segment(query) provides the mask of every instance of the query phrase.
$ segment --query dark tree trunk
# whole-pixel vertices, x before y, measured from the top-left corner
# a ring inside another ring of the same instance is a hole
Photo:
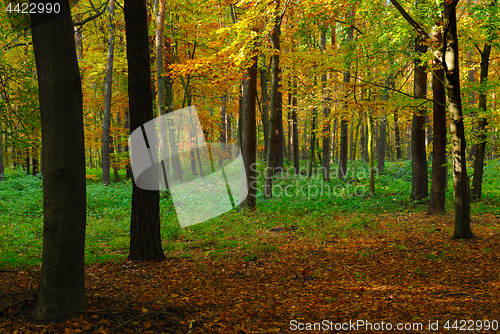
[[[381,120],[380,133],[378,149],[378,156],[377,169],[378,173],[383,173],[385,164],[385,156],[387,144],[387,133],[386,129],[387,125],[387,115],[382,115]],[[385,82],[386,86],[392,86],[392,75],[389,75]],[[389,93],[387,89],[383,96],[383,101],[389,101]]]
[[[314,158],[315,160],[316,142],[316,125],[317,113],[316,109],[313,110],[312,123],[311,129],[310,144],[310,152],[309,159],[308,178],[312,178],[315,165]]]
[[[346,176],[347,170],[348,148],[348,122],[345,115],[341,116],[340,131],[340,144],[339,161],[338,178],[342,179]],[[351,63],[347,64],[347,69],[344,74],[343,82],[347,84],[350,82],[350,64]],[[349,44],[353,39],[353,26],[351,25],[348,29],[348,35],[347,33],[346,43]],[[354,8],[351,8],[349,16],[350,18],[354,17]],[[344,108],[347,108],[347,101],[344,101]],[[344,98],[347,99],[347,96]]]
[[[446,100],[444,82],[444,70],[439,60],[435,58],[433,61],[433,68],[435,68],[432,78],[433,100],[433,126],[434,130],[432,162],[432,169],[431,190],[429,208],[429,214],[439,214],[445,212],[445,195],[447,179],[446,152],[447,133],[446,114]],[[435,41],[440,44],[442,43],[442,34],[440,32],[435,35]]]
[[[456,17],[456,7],[457,1],[450,2],[444,1],[444,21],[445,33],[443,39],[444,45],[443,50],[445,51],[442,61],[445,65],[446,88],[448,93],[448,104],[450,112],[450,126],[452,141],[453,176],[455,203],[455,227],[452,239],[470,239],[475,237],[470,227],[469,179],[468,179],[466,163],[466,146],[461,97],[459,71],[459,54]]]
[[[323,113],[324,120],[322,129],[323,153],[322,165],[323,173],[323,181],[330,181],[330,161],[331,157],[330,146],[330,132],[331,130],[329,117],[330,115],[330,107],[327,105],[326,96],[327,73],[324,73],[321,77],[324,102]],[[323,51],[326,50],[326,30],[323,30],[321,37],[321,48]]]
[[[220,108],[221,118],[220,135],[219,140],[221,144],[221,148],[225,151],[226,151],[226,142],[227,144],[226,138],[227,116],[226,118],[227,100],[227,94],[224,94],[221,98],[221,103]],[[221,154],[220,157],[219,162],[219,166],[223,166],[224,154]]]
[[[360,136],[360,153],[361,159],[365,159],[366,152],[366,148],[365,131],[365,123],[361,117],[361,122],[360,127],[361,125]]]
[[[261,93],[262,99],[261,97],[262,111],[262,118],[264,138],[264,159],[267,159],[267,155],[269,142],[269,114],[267,84],[267,72],[265,62],[265,57],[263,54],[262,59],[262,66],[260,70],[260,79]]]
[[[38,174],[39,170],[38,162],[39,164],[38,157],[38,150],[35,148],[33,148],[33,154],[34,152],[32,159],[32,175],[34,176]],[[0,175],[1,173],[1,166],[0,168]]]
[[[398,117],[398,111],[396,108],[394,111],[394,125],[395,137],[396,155],[396,159],[398,160],[402,158],[401,146],[400,131]]]
[[[0,181],[4,180],[4,172],[5,174],[4,167],[4,154],[3,149],[4,151],[3,144],[3,136],[2,125],[0,122]]]
[[[269,142],[266,162],[264,190],[264,196],[268,198],[272,198],[272,181],[276,164],[277,150],[282,150],[282,147],[278,147],[278,137],[279,125],[278,125],[281,106],[278,105],[278,93],[280,85],[280,59],[278,54],[272,54],[272,79],[271,92],[270,109]],[[280,50],[280,26],[279,18],[276,18],[276,25],[271,35],[272,44],[274,49]],[[276,8],[279,8],[280,1],[276,1]]]
[[[293,111],[292,109],[293,131],[293,148],[294,168],[295,174],[298,175],[300,167],[300,158],[299,154],[300,154],[298,123],[297,116],[297,100],[296,96],[297,92],[296,89],[296,85],[294,82],[293,90],[292,105]]]
[[[85,234],[86,218],[86,185],[82,90],[76,53],[73,26],[68,0],[54,0],[60,5],[61,11],[56,14],[31,14],[32,37],[39,85],[39,101],[42,127],[43,163],[45,174],[43,182],[44,216],[42,265],[40,287],[36,308],[31,315],[32,319],[58,322],[73,318],[88,308],[85,286],[84,267]],[[31,1],[35,4],[45,3],[41,1]]]
[[[246,198],[241,204],[241,208],[256,209],[256,193],[257,185],[255,164],[256,162],[257,145],[256,130],[256,105],[257,83],[257,62],[258,58],[256,55],[252,60],[252,64],[248,69],[244,80],[243,81],[243,103],[241,123],[242,129],[242,152],[246,176],[248,194]]]
[[[487,121],[485,117],[480,117],[477,122],[477,126],[479,135],[479,141],[477,145],[476,155],[474,165],[474,172],[472,186],[472,194],[473,198],[481,199],[482,195],[482,182],[486,143],[486,131]],[[480,83],[483,88],[479,95],[479,109],[486,113],[487,104],[486,103],[486,95],[484,86],[487,84],[488,78],[489,61],[491,50],[491,44],[485,44],[484,48],[481,54],[481,64]]]
[[[276,120],[277,121],[276,128],[276,145],[275,152],[276,156],[275,160],[274,173],[283,173],[284,155],[284,130],[283,125],[282,102],[282,94],[279,90],[281,87],[281,70],[282,69],[278,68],[278,85],[276,93],[277,93],[276,102],[276,107],[277,111]]]
[[[124,8],[127,44],[127,56],[129,76],[128,80],[129,108],[131,132],[140,127],[145,123],[153,119],[153,110],[150,63],[146,3],[141,0],[125,0]],[[144,190],[137,186],[134,178],[132,193],[132,206],[130,236],[130,250],[129,259],[147,261],[151,260],[160,261],[166,258],[161,246],[159,207],[159,191]],[[150,175],[158,175],[156,172]]]
[[[425,131],[426,111],[425,107],[416,110],[412,122],[412,137],[411,141],[412,147],[412,191],[411,196],[412,200],[418,200],[428,197],[428,186],[427,163],[425,143]],[[415,59],[414,86],[414,95],[416,99],[425,98],[427,91],[427,73],[425,64],[421,63],[420,59]],[[427,47],[421,38],[417,36],[415,43],[415,51],[419,54],[423,54],[427,51]]]
[[[103,122],[102,161],[102,181],[105,185],[109,185],[110,181],[110,131],[111,109],[112,85],[112,79],[114,55],[114,35],[115,25],[113,21],[114,17],[115,0],[110,0],[109,7],[109,26],[108,49],[106,70],[105,89],[105,95],[104,118]]]

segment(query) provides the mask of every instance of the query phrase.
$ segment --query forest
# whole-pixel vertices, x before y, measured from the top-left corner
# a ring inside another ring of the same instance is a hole
[[[499,90],[500,4],[495,0],[458,1],[354,0],[34,0],[5,0],[0,5],[0,333],[276,333],[301,332],[391,333],[500,332],[500,280],[498,247],[500,240],[500,111],[496,108]]]

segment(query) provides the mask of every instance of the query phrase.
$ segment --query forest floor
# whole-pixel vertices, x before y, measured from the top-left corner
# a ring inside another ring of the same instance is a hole
[[[372,221],[342,237],[331,234],[317,240],[303,237],[306,232],[300,227],[279,227],[259,230],[250,236],[264,246],[251,253],[244,249],[229,249],[222,256],[214,257],[209,250],[217,248],[216,242],[194,243],[184,236],[170,242],[184,244],[180,251],[167,252],[167,261],[159,263],[139,263],[121,260],[86,265],[86,281],[89,311],[70,321],[47,325],[29,323],[28,317],[35,304],[40,274],[39,265],[16,270],[0,270],[0,332],[5,333],[277,333],[299,332],[386,333],[392,332],[411,333],[491,333],[500,332],[500,315],[499,218],[495,215],[473,215],[472,228],[477,238],[472,241],[450,240],[453,230],[453,215],[431,216],[416,212],[369,215]],[[360,221],[355,215],[347,219]]]

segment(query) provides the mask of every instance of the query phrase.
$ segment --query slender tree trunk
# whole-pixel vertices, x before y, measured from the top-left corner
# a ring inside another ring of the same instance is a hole
[[[272,182],[277,154],[277,150],[282,150],[282,147],[278,147],[278,138],[279,124],[278,126],[281,106],[278,106],[278,93],[280,85],[280,61],[278,53],[274,53],[272,56],[272,77],[270,109],[271,113],[269,131],[269,141],[266,164],[265,173],[264,196],[268,198],[272,198]],[[272,32],[271,37],[273,48],[279,52],[280,48],[280,25],[279,18],[277,15],[276,20],[276,25]],[[281,1],[277,0],[276,7],[278,9]]]
[[[481,199],[482,195],[482,182],[486,143],[486,131],[487,121],[485,117],[480,117],[477,122],[477,126],[479,135],[479,141],[477,145],[477,149],[474,164],[474,172],[472,186],[472,194],[473,198]],[[489,61],[491,50],[491,44],[486,43],[481,54],[481,64],[480,83],[483,88],[479,95],[479,109],[483,111],[486,114],[487,107],[486,94],[484,90],[488,80]]]
[[[242,151],[245,170],[248,194],[246,198],[241,204],[241,208],[254,209],[256,208],[256,193],[257,185],[255,164],[256,162],[257,145],[256,128],[256,105],[257,83],[257,66],[258,56],[254,56],[252,60],[252,64],[248,69],[244,80],[243,81],[243,103],[241,123],[242,135]]]
[[[5,174],[4,165],[4,154],[3,137],[3,133],[2,124],[0,121],[0,181],[4,180],[4,172]]]
[[[129,106],[131,133],[153,118],[153,109],[149,47],[148,38],[147,11],[146,4],[143,0],[125,0],[124,7],[127,45]],[[129,260],[153,261],[160,261],[165,259],[161,244],[160,231],[159,202],[159,191],[145,190],[138,187],[133,178],[130,238],[130,249]],[[154,171],[150,175],[158,175],[157,167],[153,166]]]
[[[385,155],[387,147],[387,133],[386,129],[387,125],[387,116],[383,115],[381,118],[380,135],[380,139],[378,147],[378,156],[377,169],[378,173],[383,173],[384,169],[385,161]],[[386,86],[392,86],[392,73],[385,81]],[[389,93],[387,89],[384,93],[383,98],[384,102],[389,100]]]
[[[412,147],[412,200],[419,200],[428,196],[428,186],[427,163],[425,143],[425,131],[426,111],[425,107],[415,110],[412,123],[412,137],[411,141]],[[414,85],[414,94],[415,98],[425,98],[427,90],[427,73],[425,64],[421,63],[420,59],[416,59],[415,62]],[[423,54],[427,51],[427,47],[421,38],[417,36],[415,43],[415,51],[419,54]]]
[[[455,203],[455,227],[452,239],[470,239],[475,237],[470,227],[469,181],[467,173],[466,160],[466,147],[460,87],[458,42],[456,16],[456,0],[451,3],[444,1],[444,21],[445,33],[443,38],[444,46],[443,62],[445,66],[446,87],[448,94],[448,104],[450,112],[450,125],[452,140],[453,176]]]
[[[43,182],[44,216],[42,265],[40,287],[36,307],[31,316],[35,320],[45,320],[53,322],[65,321],[87,311],[88,306],[85,287],[84,262],[86,216],[86,185],[82,90],[75,45],[74,32],[68,0],[55,0],[60,6],[61,11],[57,14],[30,14],[32,35],[39,87],[39,100],[42,130],[43,162],[45,174]],[[36,5],[45,2],[31,1]]]
[[[445,212],[445,195],[447,179],[446,152],[447,131],[446,126],[446,100],[444,82],[445,78],[443,69],[440,61],[436,57],[433,61],[433,68],[435,68],[432,78],[433,100],[433,126],[434,130],[432,162],[432,169],[431,190],[429,208],[429,214],[439,214]],[[442,35],[439,31],[434,38],[437,43],[442,44]]]
[[[300,154],[299,150],[300,150],[298,125],[297,114],[297,108],[296,87],[294,83],[294,88],[292,102],[292,108],[293,108],[292,112],[293,126],[292,124],[293,130],[293,147],[294,165],[295,175],[299,175],[300,165],[300,158],[299,154]]]
[[[106,70],[105,89],[105,95],[104,118],[103,124],[102,161],[102,181],[105,185],[109,185],[110,181],[110,127],[111,109],[112,87],[113,78],[112,77],[113,72],[114,50],[115,28],[114,17],[115,0],[110,0],[109,5],[109,26],[108,49]]]
[[[398,116],[398,111],[397,107],[394,111],[394,127],[395,137],[396,155],[396,159],[399,160],[402,158],[401,145],[400,132]]]
[[[348,146],[348,122],[345,115],[341,117],[340,128],[340,144],[339,161],[338,178],[340,179],[344,178],[347,172]],[[350,82],[350,69],[351,65],[347,63],[347,69],[344,73],[344,77],[343,82],[347,84]],[[347,44],[351,43],[353,39],[353,27],[352,25],[348,28],[348,32],[346,40]],[[354,17],[354,7],[352,7],[349,14],[350,19]],[[347,107],[347,101],[344,101],[344,109],[348,108]],[[344,98],[347,99],[347,96]]]
[[[365,159],[366,152],[365,139],[365,123],[362,116],[360,116],[361,125],[360,136],[360,153],[361,159]]]
[[[26,156],[25,158],[26,168],[27,175],[30,175],[30,159],[29,148],[26,148],[25,152]]]
[[[313,175],[315,164],[315,160],[314,162],[315,157],[316,145],[316,125],[317,113],[316,109],[313,110],[312,123],[311,129],[310,146],[310,150],[308,174],[308,178],[311,178]]]
[[[38,151],[36,148],[32,148],[33,152],[32,163],[32,174],[33,176],[37,175],[39,171],[39,168],[38,163],[39,165],[38,156]],[[2,174],[2,167],[0,167],[0,174]],[[1,162],[1,157],[0,159],[0,164]],[[0,132],[1,134],[1,130],[0,128]]]
[[[219,140],[221,144],[221,148],[225,151],[226,151],[226,129],[227,119],[226,115],[227,103],[227,93],[225,93],[221,98],[220,112],[221,114],[221,124],[220,135]],[[220,157],[219,162],[219,166],[223,166],[224,154],[221,154]]]
[[[264,138],[264,159],[267,159],[267,155],[269,143],[269,112],[268,101],[267,72],[265,62],[265,55],[262,55],[262,66],[260,69],[260,79],[261,93],[262,99],[261,97],[262,111],[262,118]]]
[[[327,97],[326,87],[327,81],[327,73],[325,73],[321,76],[322,86],[322,91],[324,102],[323,111],[324,123],[322,128],[323,154],[322,164],[323,174],[323,181],[330,181],[330,161],[331,157],[330,146],[330,132],[331,130],[329,116],[330,118],[330,107],[328,106]],[[321,48],[324,52],[326,49],[326,30],[323,30],[321,36]]]
[[[369,187],[370,193],[373,197],[375,194],[375,189],[374,162],[374,124],[372,116],[372,112],[371,109],[368,113],[367,121],[368,135],[368,141],[367,146],[369,166]]]

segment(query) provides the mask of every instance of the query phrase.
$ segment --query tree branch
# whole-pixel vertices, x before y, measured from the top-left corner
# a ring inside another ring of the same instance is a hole
[[[101,10],[103,11],[98,12],[97,10],[91,2],[91,4],[96,14],[90,16],[82,21],[78,22],[74,22],[73,24],[76,28],[76,26],[81,26],[90,21],[95,19],[99,17],[106,11],[109,0],[103,4],[99,7],[105,7]]]
[[[391,0],[391,1],[394,6],[401,14],[405,19],[417,32],[425,41],[429,40],[429,34],[411,17],[397,1],[398,0]]]

